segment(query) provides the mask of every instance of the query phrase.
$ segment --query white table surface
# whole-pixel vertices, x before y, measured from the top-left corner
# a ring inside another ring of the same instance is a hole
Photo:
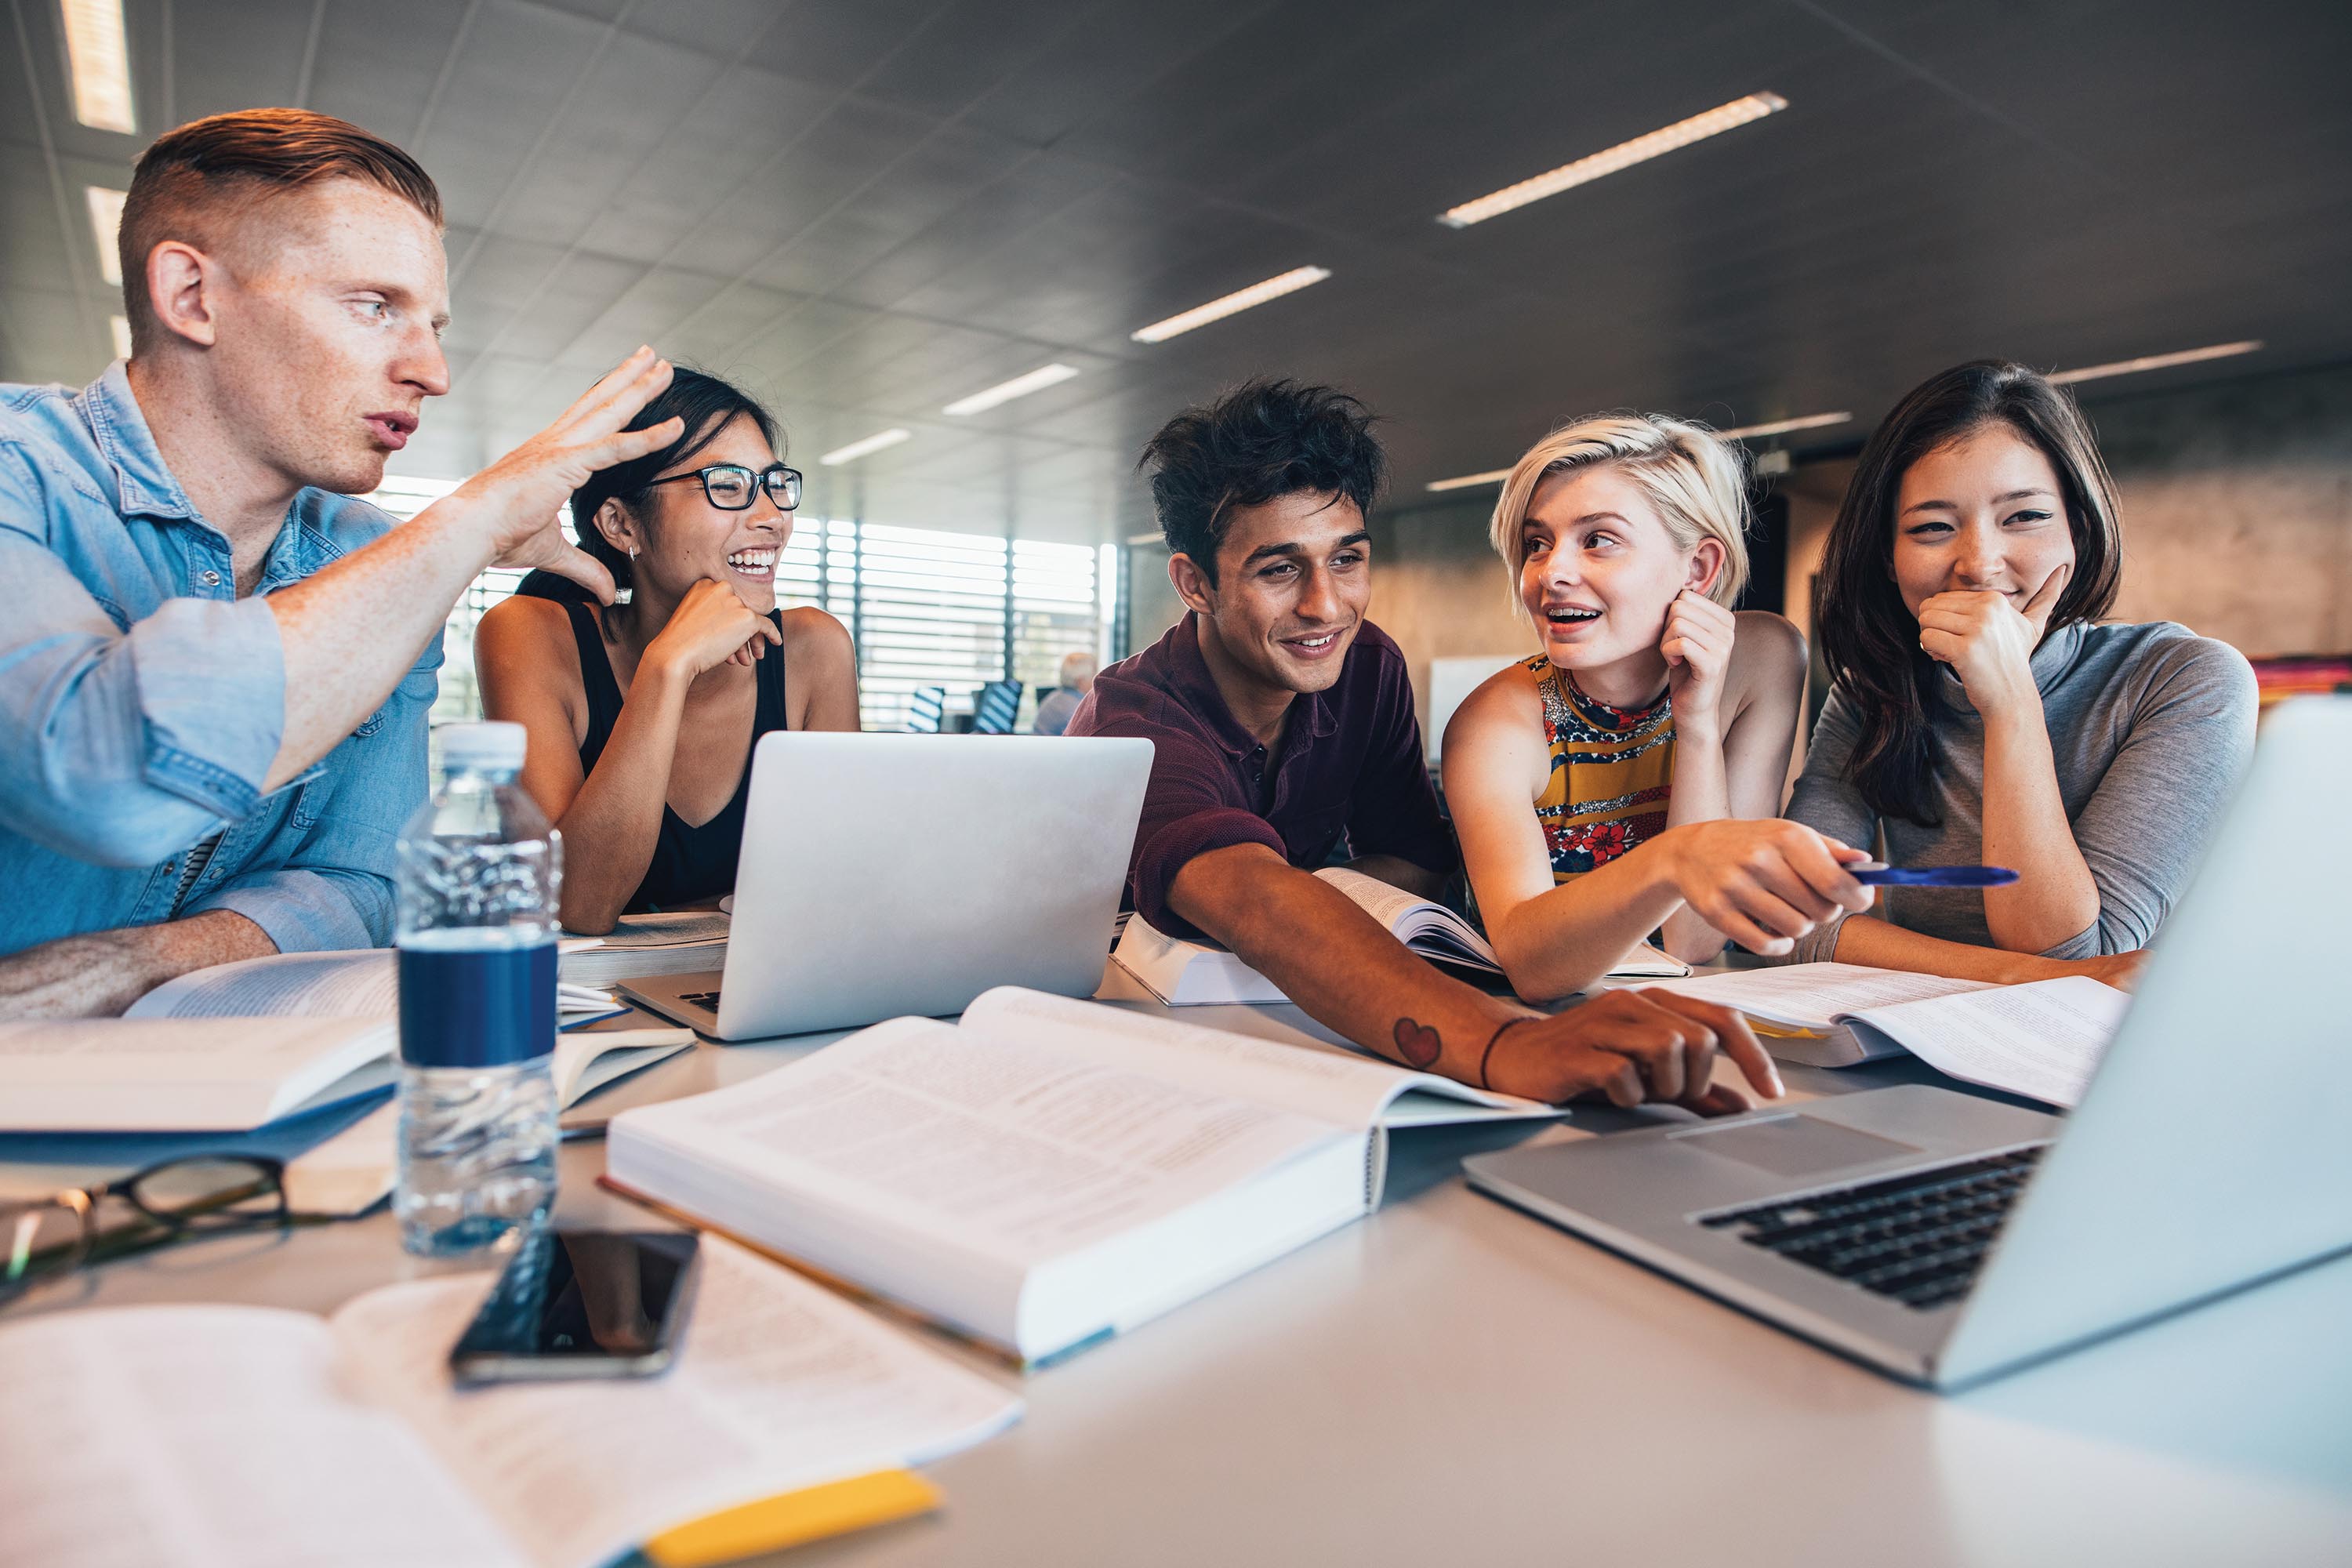
[[[1380,1212],[1133,1332],[1026,1378],[934,1342],[1024,1392],[1029,1413],[1013,1432],[929,1468],[949,1499],[943,1513],[799,1550],[800,1565],[1597,1563],[1855,1564],[2352,1563],[2352,1257],[2339,1259],[1957,1396],[1935,1396],[1893,1383],[1472,1192],[1458,1174],[1460,1157],[1528,1137],[1525,1128],[1419,1131],[1395,1136],[1388,1195]],[[376,1285],[447,1269],[403,1256],[386,1214],[344,1226],[173,1248],[35,1292],[0,1320],[89,1305],[177,1300],[247,1301],[324,1311]],[[761,1073],[836,1036],[695,1049],[606,1091],[619,1104],[668,1099]],[[602,1142],[564,1145],[559,1216],[572,1223],[643,1225],[642,1212],[597,1187]],[[1330,1037],[1290,1007],[1187,1008],[1187,1020],[1278,1037]],[[1839,1072],[1788,1069],[1796,1096],[1936,1079],[1904,1061]],[[1669,1115],[1582,1108],[1537,1138],[1580,1138]],[[1156,1007],[1118,975],[1106,998]]]

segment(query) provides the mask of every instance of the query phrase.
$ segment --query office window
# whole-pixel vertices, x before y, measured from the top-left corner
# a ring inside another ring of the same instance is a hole
[[[949,712],[970,712],[975,689],[1005,674],[1008,542],[1002,538],[868,523],[849,530],[846,550],[854,561],[854,631],[859,652],[862,721],[867,729],[901,729],[913,690],[929,685],[945,687]],[[844,540],[834,536],[833,554],[844,554]]]
[[[1024,683],[1024,711],[1034,714],[1034,692],[1056,686],[1061,660],[1072,652],[1100,661],[1103,616],[1097,591],[1097,554],[1095,548],[1016,540],[1013,546],[1013,660],[1011,677]]]
[[[776,591],[783,607],[816,604],[851,630],[858,658],[862,724],[870,731],[904,729],[915,689],[941,686],[950,714],[969,713],[978,687],[1007,676],[1024,682],[1024,720],[1034,710],[1034,692],[1054,685],[1063,655],[1075,650],[1103,658],[1112,580],[1095,548],[803,516],[777,565]],[[450,614],[436,722],[477,719],[482,712],[473,658],[474,630],[485,612],[512,593],[524,574],[494,568],[475,580]],[[404,522],[457,487],[459,481],[390,479],[367,499]]]

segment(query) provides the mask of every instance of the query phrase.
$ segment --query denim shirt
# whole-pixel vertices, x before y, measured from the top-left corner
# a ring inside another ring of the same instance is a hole
[[[0,953],[59,937],[229,910],[249,918],[284,952],[382,946],[391,936],[394,837],[426,794],[427,723],[443,655],[437,633],[388,700],[306,774],[264,793],[284,730],[285,668],[278,625],[262,596],[300,580],[385,533],[394,521],[366,502],[310,488],[299,492],[267,557],[257,594],[236,598],[230,542],[198,514],[163,461],[120,362],[85,390],[0,384]],[[215,851],[184,894],[179,883],[188,850],[216,832]]]

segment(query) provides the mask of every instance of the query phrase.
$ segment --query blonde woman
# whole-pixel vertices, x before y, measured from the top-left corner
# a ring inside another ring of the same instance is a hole
[[[1659,416],[1586,418],[1539,441],[1513,468],[1493,513],[1492,542],[1512,572],[1518,604],[1541,640],[1541,652],[1486,680],[1458,710],[1444,736],[1443,779],[1479,910],[1514,988],[1528,1000],[1553,999],[1581,988],[1663,924],[1664,947],[1688,963],[1714,958],[1727,937],[1758,952],[1782,955],[1821,922],[1868,907],[1871,894],[1843,868],[1865,854],[1778,816],[1801,700],[1806,655],[1801,636],[1777,615],[1729,610],[1747,578],[1744,480],[1737,454],[1705,427]]]

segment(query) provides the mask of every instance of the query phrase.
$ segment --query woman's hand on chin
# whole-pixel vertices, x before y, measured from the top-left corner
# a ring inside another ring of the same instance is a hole
[[[694,583],[646,651],[646,659],[688,680],[730,660],[746,666],[763,655],[767,647],[782,639],[773,622],[749,607],[731,584],[707,579]]]
[[[1659,649],[1669,668],[1668,684],[1678,735],[1686,729],[1719,731],[1720,708],[1738,626],[1732,612],[1694,590],[1685,588],[1669,605]]]
[[[2052,612],[2071,574],[2071,563],[2061,563],[2021,608],[2002,593],[1989,591],[1951,591],[1932,595],[1921,603],[1918,614],[1921,649],[1955,671],[1979,711],[1990,716],[2039,701],[2030,660],[2046,628]]]

